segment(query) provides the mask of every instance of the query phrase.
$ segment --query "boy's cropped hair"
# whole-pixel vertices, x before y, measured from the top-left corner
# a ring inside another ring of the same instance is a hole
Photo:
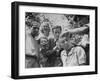
[[[40,44],[41,39],[47,39],[45,40],[49,41],[47,37],[41,37],[40,39],[39,37],[38,44]]]
[[[72,35],[72,33],[68,32],[64,33],[61,35],[61,38],[66,37],[66,40],[71,39]]]
[[[40,27],[40,23],[36,22],[37,21],[32,21],[32,22],[28,20],[24,22],[26,23],[25,24],[29,27],[31,28],[32,27],[37,26],[35,27]]]
[[[54,32],[54,29],[60,29],[62,32],[62,30],[61,26],[57,25],[58,26],[54,26],[52,29],[52,32]]]

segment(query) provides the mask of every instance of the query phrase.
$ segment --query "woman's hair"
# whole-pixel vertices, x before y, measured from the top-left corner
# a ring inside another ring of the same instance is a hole
[[[43,26],[48,26],[49,33],[50,31],[50,26],[48,22],[43,22],[41,25],[41,29],[40,30],[43,34],[44,32],[45,27]]]

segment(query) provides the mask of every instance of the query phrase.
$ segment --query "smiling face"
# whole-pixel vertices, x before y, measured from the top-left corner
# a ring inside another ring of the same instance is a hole
[[[41,38],[40,39],[40,45],[42,48],[43,49],[48,49],[49,45],[49,42],[47,38],[43,37]]]
[[[34,26],[33,28],[32,26],[32,30],[31,33],[33,37],[40,35],[39,34],[39,27]]]
[[[50,28],[48,23],[45,23],[42,28],[42,30],[41,30],[44,35],[44,36],[48,37],[50,32]]]
[[[62,36],[59,40],[60,47],[66,50],[69,50],[73,45],[70,37],[66,35],[64,36]]]

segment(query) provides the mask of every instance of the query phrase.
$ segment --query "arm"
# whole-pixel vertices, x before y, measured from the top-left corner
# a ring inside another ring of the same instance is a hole
[[[86,31],[90,28],[88,27],[79,27],[81,28],[77,28],[69,30],[68,31],[68,32],[73,33],[81,33]]]

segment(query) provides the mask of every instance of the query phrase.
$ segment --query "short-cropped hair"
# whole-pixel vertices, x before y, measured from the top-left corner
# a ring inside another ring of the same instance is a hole
[[[64,33],[61,35],[61,38],[66,37],[66,40],[70,39],[68,40],[70,40],[72,36],[72,33],[68,32]]]

